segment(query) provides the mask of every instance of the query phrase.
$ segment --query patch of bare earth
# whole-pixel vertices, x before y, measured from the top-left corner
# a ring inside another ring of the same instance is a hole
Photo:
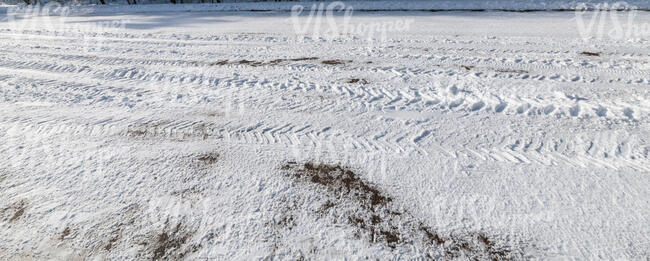
[[[298,58],[286,58],[278,59],[267,61],[257,61],[244,59],[240,60],[232,61],[226,60],[222,60],[214,62],[207,62],[197,61],[191,62],[192,65],[197,66],[219,66],[231,64],[238,65],[245,65],[254,67],[263,66],[271,66],[285,64],[289,62],[308,61],[313,60],[317,60],[319,57],[300,57]]]
[[[368,84],[369,82],[367,80],[363,79],[356,78],[352,78],[347,81],[347,83],[356,84]]]
[[[67,236],[69,236],[71,232],[70,227],[66,227],[62,232],[59,238],[60,240],[64,240]]]
[[[207,139],[211,137],[220,137],[212,130],[211,126],[205,123],[198,123],[184,130],[176,132],[171,132],[165,127],[171,122],[161,121],[149,123],[129,126],[126,131],[125,135],[131,137],[144,138],[163,137],[167,138],[184,140],[191,139]],[[217,116],[215,114],[211,117]]]
[[[593,52],[584,51],[584,52],[579,53],[584,56],[588,56],[597,57],[601,55],[601,53]]]
[[[197,252],[201,245],[187,244],[194,233],[188,230],[180,222],[170,228],[166,228],[158,234],[153,237],[148,245],[153,260],[174,260],[183,259],[187,254]]]
[[[498,68],[486,68],[482,67],[478,69],[484,69],[493,70],[500,73],[505,73],[524,74],[529,73],[528,71],[519,69]],[[460,67],[465,70],[468,71],[476,69],[478,67],[471,65],[461,65]]]
[[[215,152],[211,152],[213,153],[209,153],[203,154],[201,155],[196,158],[197,161],[203,164],[213,164],[217,162],[219,158],[219,154]]]
[[[428,226],[407,210],[402,209],[396,206],[395,199],[384,193],[376,187],[361,179],[352,169],[338,165],[317,164],[309,162],[300,164],[295,162],[289,162],[281,167],[284,175],[294,181],[297,186],[303,186],[307,189],[320,191],[319,194],[323,196],[325,203],[316,211],[315,215],[325,215],[329,213],[336,213],[336,217],[332,219],[335,224],[343,223],[355,228],[356,232],[355,237],[366,240],[373,244],[381,244],[393,249],[399,248],[403,250],[416,248],[418,253],[426,253],[425,257],[429,259],[443,259],[462,258],[476,260],[495,260],[520,259],[524,258],[523,250],[517,246],[508,246],[507,242],[500,242],[483,232],[472,232],[448,234],[443,234]],[[295,206],[287,210],[282,211],[284,216],[289,216],[279,224],[291,223],[293,227],[297,215],[311,215],[315,213],[305,213],[306,207]]]
[[[461,65],[461,69],[462,68],[466,70],[471,70],[475,68],[475,66],[469,65]]]
[[[525,70],[511,69],[496,69],[495,71],[502,73],[508,73],[525,74],[529,72]]]
[[[327,65],[342,65],[353,61],[349,60],[324,60],[320,63]]]
[[[18,220],[22,217],[24,216],[27,206],[27,202],[23,200],[20,200],[3,209],[1,211],[3,219],[9,222],[14,222]]]

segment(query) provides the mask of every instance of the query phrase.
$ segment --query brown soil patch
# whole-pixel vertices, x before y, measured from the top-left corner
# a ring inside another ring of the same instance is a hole
[[[227,60],[220,60],[222,61],[213,62],[211,65],[215,66],[216,65],[224,65],[228,64],[229,61]]]
[[[524,74],[529,72],[525,70],[508,69],[496,69],[495,71],[502,73],[511,73]]]
[[[354,195],[365,207],[374,207],[378,205],[384,205],[393,200],[384,196],[375,188],[367,184],[363,181],[352,171],[340,166],[310,163],[306,163],[302,166],[302,170],[294,172],[295,178],[324,186],[333,191],[350,195]],[[292,168],[286,164],[285,168]]]
[[[219,66],[231,64],[246,65],[255,67],[262,66],[268,66],[277,65],[288,62],[306,61],[313,60],[317,60],[319,57],[301,57],[297,58],[289,58],[277,59],[269,61],[256,61],[244,59],[236,61],[222,60],[214,62],[205,62],[197,61],[191,62],[192,65],[197,66]]]
[[[119,230],[113,233],[113,237],[110,238],[104,248],[104,250],[109,251],[111,250],[114,244],[118,241],[120,237]]]
[[[211,153],[209,153],[202,155],[201,155],[198,157],[197,158],[198,161],[204,164],[212,164],[216,163],[219,158],[219,154],[215,152]]]
[[[295,180],[299,184],[316,187],[309,190],[320,188],[326,191],[327,202],[315,211],[321,216],[332,209],[337,208],[337,217],[342,215],[343,219],[338,219],[356,228],[356,237],[365,239],[374,244],[382,244],[391,248],[415,246],[425,253],[435,249],[442,250],[443,259],[463,258],[481,260],[485,259],[498,260],[522,257],[524,251],[502,246],[482,232],[473,232],[456,235],[443,235],[416,218],[413,214],[396,207],[393,198],[385,194],[374,186],[362,180],[352,169],[338,165],[319,164],[309,162],[302,164],[290,161],[281,167],[285,175]],[[282,223],[293,223],[294,217],[302,208],[294,205],[293,211],[282,211],[283,216],[290,212],[289,219]],[[357,208],[350,208],[350,202],[354,202]],[[345,210],[340,206],[349,206]]]
[[[245,59],[237,62],[237,64],[243,65],[247,65],[255,67],[255,66],[259,66],[264,65],[264,63],[259,61],[253,61],[245,60]]]
[[[9,218],[9,222],[13,222],[19,220],[25,213],[27,203],[24,201],[20,201],[4,209],[3,212],[6,212],[10,210],[13,210],[13,215],[12,213],[10,220]]]
[[[174,228],[168,231],[164,230],[153,238],[152,249],[153,260],[158,260],[183,259],[188,254],[192,252],[196,252],[200,246],[194,245],[184,247],[193,234],[185,229],[181,223],[178,223]]]
[[[461,69],[462,68],[466,70],[470,70],[474,68],[475,68],[475,66],[467,65],[461,65]]]
[[[586,56],[591,56],[596,57],[602,55],[599,53],[594,52],[590,52],[584,51],[586,52],[582,52],[579,54]]]
[[[71,232],[69,227],[66,227],[62,232],[59,239],[62,240],[64,240],[70,233]]]
[[[346,63],[353,62],[350,60],[325,60],[321,62],[322,64],[331,65],[341,65]]]
[[[301,57],[303,58],[298,58],[288,59],[291,61],[303,61],[312,60],[316,60],[319,58],[317,57]]]
[[[352,78],[354,79],[349,79],[347,82],[347,83],[356,84],[356,83],[361,84],[369,84],[367,83],[369,82],[364,79]]]

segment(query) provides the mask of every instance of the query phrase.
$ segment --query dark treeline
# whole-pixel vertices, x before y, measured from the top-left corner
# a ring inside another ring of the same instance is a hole
[[[78,5],[87,5],[124,4],[132,5],[141,4],[179,4],[202,3],[226,3],[249,2],[291,2],[302,1],[300,0],[0,0],[0,4],[20,4],[33,5],[44,4],[52,2],[57,2],[61,4]]]

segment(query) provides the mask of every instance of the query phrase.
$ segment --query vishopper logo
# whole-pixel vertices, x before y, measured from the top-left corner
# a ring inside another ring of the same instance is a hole
[[[35,36],[45,36],[66,38],[67,37],[76,39],[71,41],[85,53],[89,53],[98,52],[103,50],[103,44],[106,39],[106,34],[117,33],[124,30],[129,20],[104,20],[97,22],[85,22],[83,23],[71,21],[71,8],[60,3],[56,2],[50,2],[44,5],[33,5],[8,8],[6,18],[2,19],[7,22],[8,28],[13,32],[12,39],[16,41]],[[87,14],[88,10],[81,8],[76,8],[74,12],[77,15]]]
[[[589,5],[583,2],[577,6],[574,19],[581,37],[584,41],[588,41],[592,39],[602,40],[603,39],[626,40],[644,39],[646,37],[650,36],[650,25],[647,23],[639,23],[635,21],[638,12],[638,8],[625,2],[617,2],[612,4],[608,3],[602,3],[594,5]]]
[[[328,4],[326,7],[324,3],[312,5],[307,15],[305,6],[299,5],[293,6],[291,12],[291,19],[295,33],[297,34],[296,41],[301,42],[308,41],[310,36],[312,41],[322,40],[330,42],[342,40],[359,38],[365,41],[370,45],[377,43],[384,43],[388,41],[388,34],[396,32],[402,32],[409,31],[414,19],[397,19],[379,22],[361,23],[352,23],[352,17],[354,10],[353,6],[348,6],[342,2],[338,1]]]

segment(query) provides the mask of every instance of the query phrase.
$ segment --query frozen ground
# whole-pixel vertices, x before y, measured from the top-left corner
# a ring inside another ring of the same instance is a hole
[[[648,259],[650,252],[650,94],[650,59],[647,34],[622,40],[593,37],[584,40],[574,13],[444,13],[394,12],[355,13],[349,24],[402,23],[402,30],[370,36],[356,31],[332,39],[314,34],[306,16],[293,21],[289,13],[232,13],[204,12],[75,16],[64,18],[19,16],[0,23],[0,259],[143,259],[148,258],[229,259],[263,259],[468,258]],[[649,13],[638,13],[633,22],[641,25],[650,23]],[[307,30],[297,37],[294,23]],[[338,14],[333,22],[341,25],[346,18]]]

